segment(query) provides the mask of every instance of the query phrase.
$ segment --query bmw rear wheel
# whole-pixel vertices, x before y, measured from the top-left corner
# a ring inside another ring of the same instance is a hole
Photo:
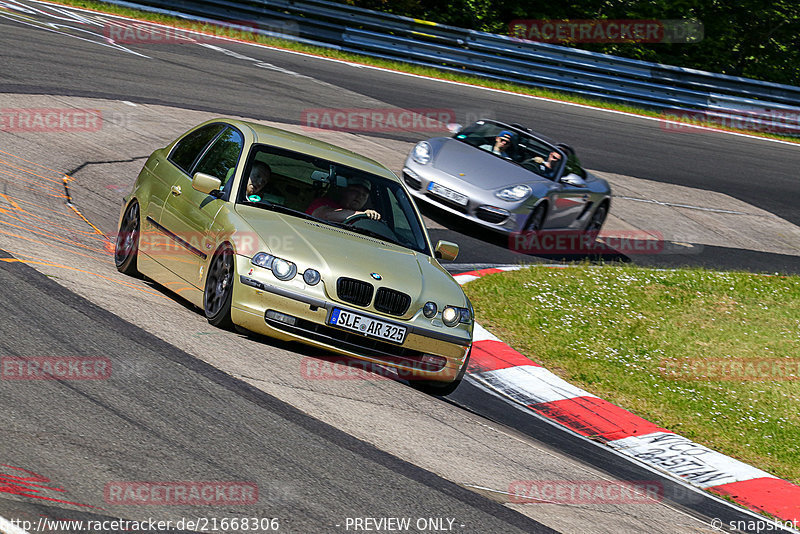
[[[231,308],[235,268],[234,263],[234,253],[229,245],[223,245],[214,256],[209,267],[204,292],[204,311],[208,322],[214,326],[222,328],[231,328],[233,324],[231,317]]]
[[[114,256],[116,268],[121,272],[132,277],[138,275],[137,262],[140,228],[140,211],[138,202],[133,201],[126,210],[123,216],[115,243],[115,251]]]

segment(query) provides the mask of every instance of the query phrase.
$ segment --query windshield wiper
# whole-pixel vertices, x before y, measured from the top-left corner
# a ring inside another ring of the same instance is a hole
[[[382,234],[373,231],[368,229],[357,227],[350,225],[339,223],[335,223],[340,227],[351,231],[357,233],[378,239],[382,241],[388,242],[400,246],[405,247],[407,246]]]
[[[251,203],[261,208],[296,216],[306,219],[317,220],[317,219],[307,213],[303,212],[278,204],[267,201],[263,201],[259,203]]]

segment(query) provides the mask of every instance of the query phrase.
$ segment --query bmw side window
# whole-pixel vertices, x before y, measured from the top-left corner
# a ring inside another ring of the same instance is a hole
[[[242,134],[237,130],[233,128],[227,128],[213,143],[211,147],[207,150],[191,173],[192,177],[196,172],[201,172],[222,180],[223,187],[233,174],[241,154],[244,142]]]
[[[188,134],[175,145],[168,159],[188,175],[192,167],[197,159],[202,153],[211,140],[215,138],[226,126],[223,124],[211,124],[196,130]]]

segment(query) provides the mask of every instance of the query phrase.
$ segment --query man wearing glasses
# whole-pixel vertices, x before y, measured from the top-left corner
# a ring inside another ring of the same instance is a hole
[[[486,144],[480,146],[479,148],[486,150],[505,158],[509,158],[510,156],[508,152],[511,149],[513,140],[517,136],[512,132],[507,130],[503,130],[496,136],[494,145]]]

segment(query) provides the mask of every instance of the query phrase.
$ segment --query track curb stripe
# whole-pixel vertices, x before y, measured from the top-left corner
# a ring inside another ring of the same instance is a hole
[[[472,374],[474,378],[514,399],[521,404],[526,406],[542,404],[574,399],[580,397],[594,397],[591,394],[567,382],[543,367],[526,365]]]
[[[800,487],[672,432],[570,384],[509,346],[476,323],[473,348],[469,370],[471,378],[532,411],[581,435],[605,444],[623,454],[708,491],[725,496],[752,510],[766,512],[786,521],[800,522]],[[519,269],[523,266],[480,269],[453,276],[461,285],[487,275]]]
[[[784,519],[797,521],[800,516],[800,487],[785,480],[772,477],[758,478],[721,485],[710,488],[712,492],[729,497],[746,506],[762,510]]]
[[[597,397],[591,396],[531,405],[531,409],[548,418],[556,421],[578,433],[592,439],[606,443],[631,437],[669,431],[605,400]]]
[[[510,368],[523,366],[542,367],[530,360],[520,353],[501,341],[497,340],[474,341],[470,359],[470,372],[494,371],[506,368]]]
[[[722,454],[680,435],[667,431],[658,431],[646,435],[632,436],[609,442],[609,446],[628,455],[678,476],[699,487],[706,489],[735,482],[760,478],[774,477],[764,471]]]

